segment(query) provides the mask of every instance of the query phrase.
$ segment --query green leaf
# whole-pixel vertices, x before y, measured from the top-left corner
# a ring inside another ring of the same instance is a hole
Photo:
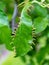
[[[18,28],[16,32],[16,36],[14,40],[14,44],[16,49],[16,52],[17,56],[23,56],[24,55],[31,50],[30,44],[29,43],[32,39],[32,22],[30,18],[27,14],[26,12],[27,8],[27,6],[23,8],[25,9],[22,10],[20,21]]]
[[[0,38],[1,42],[5,44],[7,48],[11,50],[12,48],[11,44],[10,46],[11,38],[11,31],[9,27],[9,22],[7,16],[3,13],[5,12],[0,11]]]
[[[35,15],[38,16],[44,17],[47,16],[48,13],[46,8],[42,6],[37,3],[33,3]]]
[[[37,60],[37,61],[39,64],[39,65],[43,62],[41,61],[44,61],[47,51],[47,48],[45,47],[41,49],[40,49],[36,56]]]
[[[0,27],[7,26],[9,26],[8,18],[7,17],[5,14],[5,13],[0,10]]]
[[[48,21],[47,17],[43,18],[41,17],[37,17],[39,18],[35,18],[34,21],[34,27],[36,28],[35,33],[37,34],[45,30],[48,25]]]
[[[46,46],[40,49],[36,55],[36,58],[39,65],[42,65],[42,63],[45,59],[47,55],[48,54],[49,56],[48,52],[49,54],[49,44],[46,45]]]
[[[7,49],[12,50],[12,47],[10,43],[11,43],[11,32],[9,28],[5,26],[3,27],[1,27],[0,30],[0,38],[2,42],[3,43],[4,43]]]

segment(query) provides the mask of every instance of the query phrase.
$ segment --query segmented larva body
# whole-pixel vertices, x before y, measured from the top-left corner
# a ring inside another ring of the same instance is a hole
[[[12,41],[11,41],[10,45],[14,46],[12,47],[15,55],[14,56],[16,55],[16,49],[13,42],[16,35],[17,30],[20,24],[18,24],[15,28],[14,32],[12,32],[11,37],[12,37]]]
[[[36,27],[35,29],[32,22],[32,44],[35,45],[34,41],[37,39],[35,39],[36,37],[35,31]],[[27,14],[31,17],[31,11],[33,8],[32,4],[27,10]]]
[[[36,39],[35,29],[37,28],[32,28],[32,39],[33,39],[32,43],[35,45],[34,41],[36,40],[35,37]]]

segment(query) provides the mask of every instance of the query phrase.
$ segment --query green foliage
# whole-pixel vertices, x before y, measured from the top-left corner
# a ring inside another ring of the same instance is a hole
[[[47,6],[48,2],[47,4],[48,1],[47,0],[43,2],[41,1],[42,2],[37,2],[41,0],[35,1],[30,1],[28,0],[28,1],[27,5],[26,2],[20,11],[21,16],[20,17],[20,21],[18,20],[19,21],[15,23],[17,24],[18,22],[18,27],[16,29],[16,34],[15,32],[14,36],[10,33],[12,33],[8,19],[9,15],[11,20],[12,16],[11,18],[13,11],[13,7],[15,7],[10,5],[13,4],[14,6],[14,1],[12,1],[10,0],[10,4],[9,1],[3,0],[0,2],[1,7],[0,5],[0,44],[5,44],[6,48],[11,51],[15,51],[16,55],[15,53],[15,56],[19,56],[23,59],[25,59],[23,61],[28,65],[46,65],[44,64],[49,65],[49,57],[48,59],[45,57],[49,56],[49,6]],[[22,2],[24,2],[24,0],[19,1],[17,0],[16,1],[18,4],[19,5],[21,6]],[[29,58],[29,60],[25,60],[27,59],[25,58]],[[19,19],[19,16],[17,16],[18,18]],[[11,7],[11,11],[10,9]],[[6,12],[5,10],[6,8]],[[22,9],[22,13],[21,11]],[[7,12],[7,16],[6,14]],[[27,57],[26,56],[27,54]],[[29,63],[26,63],[27,62]]]
[[[43,18],[41,17],[37,17],[39,18],[34,19],[34,27],[36,28],[35,33],[37,34],[45,30],[45,29],[48,25],[48,18],[47,17]]]
[[[33,3],[34,8],[34,12],[37,14],[34,15],[43,17],[47,16],[47,11],[45,7],[43,7],[40,5],[36,3]],[[45,14],[44,15],[44,13],[45,13]]]

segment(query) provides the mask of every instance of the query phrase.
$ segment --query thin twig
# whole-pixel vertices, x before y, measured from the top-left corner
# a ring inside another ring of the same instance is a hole
[[[24,2],[20,3],[17,7],[19,7],[23,5],[24,4],[26,3]]]
[[[14,32],[15,26],[15,20],[18,12],[17,5],[17,3],[16,5],[15,3],[14,10],[12,18],[12,32]]]

